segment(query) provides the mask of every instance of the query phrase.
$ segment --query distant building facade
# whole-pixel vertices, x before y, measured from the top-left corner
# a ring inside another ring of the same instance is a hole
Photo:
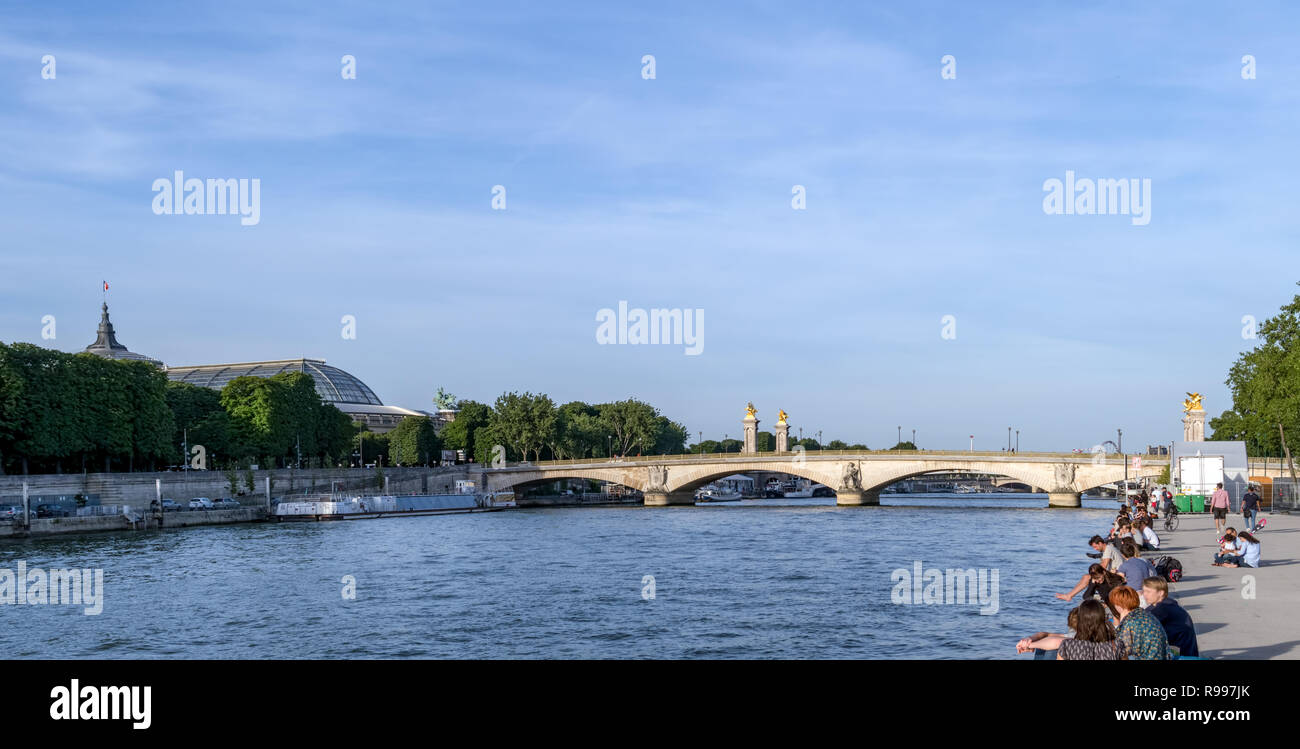
[[[171,380],[219,390],[236,377],[251,376],[267,378],[285,372],[301,372],[312,376],[318,394],[323,401],[337,407],[355,421],[362,423],[372,432],[383,433],[393,430],[401,420],[410,416],[429,416],[439,428],[447,417],[426,412],[385,405],[368,385],[350,373],[327,364],[324,360],[304,358],[254,362],[184,366],[168,366],[159,360],[129,351],[126,346],[118,343],[105,302],[103,306],[97,339],[84,351],[108,358],[146,361],[164,370]]]

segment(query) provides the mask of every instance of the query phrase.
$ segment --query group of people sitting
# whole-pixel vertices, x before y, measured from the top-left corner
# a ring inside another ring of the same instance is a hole
[[[1248,567],[1255,568],[1260,565],[1261,557],[1261,546],[1259,540],[1249,531],[1237,531],[1232,527],[1227,527],[1223,536],[1220,540],[1220,552],[1215,554],[1212,566],[1235,568],[1236,567]]]
[[[1111,528],[1106,540],[1117,545],[1125,540],[1132,541],[1140,551],[1149,551],[1158,550],[1160,546],[1160,539],[1153,526],[1152,517],[1144,506],[1138,506],[1130,513],[1130,509],[1126,506],[1121,508]]]
[[[1036,658],[1053,657],[1059,660],[1167,660],[1177,657],[1196,658],[1199,653],[1193,621],[1187,611],[1168,595],[1168,582],[1140,552],[1160,549],[1160,540],[1153,528],[1145,504],[1139,504],[1130,512],[1128,507],[1121,508],[1106,538],[1095,534],[1089,543],[1099,561],[1090,565],[1087,572],[1068,593],[1057,594],[1058,599],[1069,601],[1082,592],[1083,602],[1068,613],[1067,625],[1074,635],[1040,632],[1017,642],[1017,653],[1034,651]]]
[[[1168,660],[1178,657],[1200,657],[1192,618],[1174,599],[1168,598],[1168,584],[1162,577],[1154,576],[1139,581],[1137,590],[1126,580],[1094,563],[1099,572],[1095,591],[1109,590],[1103,599],[1087,598],[1067,615],[1067,625],[1074,635],[1040,632],[1017,642],[1017,653],[1035,651],[1035,657],[1050,657],[1054,651],[1056,660]]]
[[[1160,550],[1161,542],[1152,525],[1157,512],[1173,512],[1171,492],[1158,488],[1148,496],[1145,492],[1139,501],[1121,508],[1105,539],[1097,534],[1088,541],[1094,551],[1088,555],[1097,559],[1069,592],[1056,595],[1059,600],[1070,601],[1082,592],[1083,601],[1068,613],[1067,626],[1074,635],[1040,632],[1017,642],[1017,653],[1034,652],[1036,658],[1054,658],[1060,660],[1166,660],[1176,658],[1200,658],[1195,629],[1191,616],[1169,594],[1168,580],[1179,580],[1181,564],[1170,556],[1156,558],[1159,571],[1140,552]],[[1264,521],[1255,524],[1259,500],[1252,485],[1243,501],[1243,512],[1250,530],[1241,531],[1226,527],[1212,565],[1222,567],[1259,567],[1261,559],[1261,544],[1254,534]],[[1217,528],[1227,514],[1212,503]],[[1215,499],[1226,508],[1227,502],[1218,496],[1223,491],[1220,483]]]

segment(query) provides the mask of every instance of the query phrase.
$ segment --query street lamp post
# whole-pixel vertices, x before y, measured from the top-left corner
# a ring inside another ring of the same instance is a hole
[[[917,449],[916,446],[916,430],[912,428],[912,440],[913,450]]]
[[[1016,433],[1015,448],[1015,452],[1018,453],[1019,449],[1019,436],[1020,430],[1016,430],[1015,435]]]
[[[822,443],[822,431],[819,429],[818,434],[819,451],[824,451],[824,446]]]
[[[898,428],[898,438],[897,442],[901,445],[901,425],[899,425]]]
[[[1011,439],[1012,427],[1008,425],[1008,440],[1007,449],[1009,453],[1011,450]]]
[[[973,452],[973,441],[974,435],[970,435],[970,451]]]

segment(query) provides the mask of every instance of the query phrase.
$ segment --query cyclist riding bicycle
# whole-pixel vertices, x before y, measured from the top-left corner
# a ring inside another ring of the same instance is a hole
[[[1166,493],[1162,508],[1164,516],[1164,530],[1171,531],[1177,527],[1178,510],[1174,502],[1170,493]]]

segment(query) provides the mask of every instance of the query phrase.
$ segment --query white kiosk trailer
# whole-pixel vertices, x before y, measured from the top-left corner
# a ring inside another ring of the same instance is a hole
[[[1245,443],[1241,441],[1203,441],[1199,442],[1174,442],[1171,457],[1171,478],[1181,494],[1203,494],[1208,498],[1215,490],[1216,484],[1222,482],[1229,495],[1232,512],[1239,511],[1240,501],[1246,489],[1249,472]]]

